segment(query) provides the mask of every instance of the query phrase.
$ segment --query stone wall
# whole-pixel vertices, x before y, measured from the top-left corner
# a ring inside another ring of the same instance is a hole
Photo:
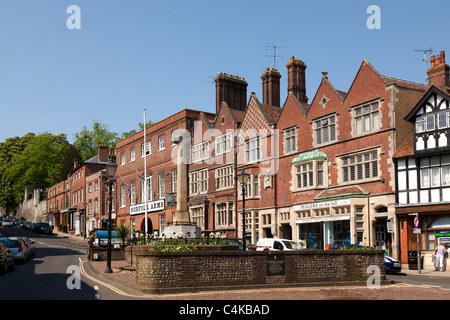
[[[369,266],[375,265],[380,268],[381,280],[385,280],[384,251],[318,251],[308,250],[284,252],[264,252],[229,250],[231,251],[214,251],[180,252],[176,253],[150,252],[135,253],[136,285],[147,292],[157,292],[161,290],[200,287],[239,286],[265,284],[279,284],[325,282],[365,282],[372,273],[367,272]]]
[[[87,254],[88,260],[93,261],[106,261],[107,259],[107,248],[105,247],[93,247],[87,246]],[[117,261],[124,260],[125,258],[125,250],[122,248],[111,248],[111,261]]]

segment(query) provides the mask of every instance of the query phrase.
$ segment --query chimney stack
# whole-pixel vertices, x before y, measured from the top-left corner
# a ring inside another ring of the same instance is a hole
[[[430,86],[433,85],[442,90],[450,93],[450,80],[449,73],[450,69],[449,65],[445,63],[445,51],[441,51],[439,55],[432,55],[430,59],[431,63],[431,68],[427,71],[429,83]]]
[[[225,73],[219,73],[214,80],[216,85],[216,112],[217,114],[223,101],[226,102],[228,106],[232,109],[240,110],[245,111],[247,104],[247,87],[248,85],[245,79],[237,76],[229,75]]]
[[[286,64],[288,75],[288,93],[293,93],[300,102],[307,103],[308,99],[306,95],[306,88],[305,71],[307,67],[303,61],[296,59],[292,56],[290,61]]]
[[[265,71],[261,77],[262,81],[263,99],[263,104],[280,107],[280,82],[281,74],[274,68],[266,68]]]
[[[107,146],[105,145],[107,144],[99,144],[98,147],[98,161],[101,162],[107,162],[108,160],[108,151],[109,151]]]

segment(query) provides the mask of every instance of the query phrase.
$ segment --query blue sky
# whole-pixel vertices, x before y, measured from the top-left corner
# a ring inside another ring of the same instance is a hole
[[[382,74],[417,82],[425,83],[423,55],[413,50],[433,48],[433,55],[445,49],[450,61],[450,18],[450,0],[436,0],[429,4],[423,1],[345,0],[319,0],[315,1],[291,0],[268,1],[264,0],[193,0],[189,1],[119,0],[1,0],[0,5],[0,143],[9,137],[22,136],[28,132],[66,133],[72,143],[74,133],[81,131],[84,126],[90,128],[94,120],[99,120],[118,134],[137,128],[143,120],[143,107],[147,107],[147,119],[157,122],[184,108],[188,108],[210,112],[215,112],[215,92],[213,79],[219,71],[243,77],[248,81],[248,94],[254,91],[261,100],[261,75],[266,67],[273,67],[272,49],[266,46],[279,45],[276,67],[282,75],[282,102],[286,94],[286,63],[292,55],[307,63],[306,77],[307,95],[312,100],[320,82],[322,71],[327,71],[329,79],[336,89],[347,91],[363,59],[367,60]],[[65,12],[70,5],[77,5],[81,12],[81,29],[68,30],[66,22],[71,15]],[[378,5],[381,13],[381,29],[368,30],[366,23],[371,14],[366,12],[369,5]]]

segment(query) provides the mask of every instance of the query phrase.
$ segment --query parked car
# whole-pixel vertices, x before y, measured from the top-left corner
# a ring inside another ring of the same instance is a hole
[[[29,257],[31,258],[35,256],[35,241],[27,237],[21,237],[21,238],[25,243],[29,251]]]
[[[24,263],[28,261],[29,256],[29,252],[24,242],[21,238],[13,237],[10,237],[6,238],[0,238],[0,242],[3,242],[7,248],[11,251],[14,257],[14,260],[17,261]]]
[[[46,223],[39,222],[34,225],[34,227],[33,231],[37,233],[46,234],[52,234],[53,232],[53,226],[49,225],[50,224]]]
[[[271,251],[281,251],[285,250],[288,251],[297,250],[301,250],[302,248],[298,242],[286,239],[266,238],[262,238],[257,241],[256,251],[262,251],[267,249]]]
[[[95,232],[95,237],[93,243],[94,246],[98,246],[103,247],[108,246],[108,230],[106,229],[96,229],[90,232]],[[119,231],[113,230],[111,232],[111,245],[114,247],[120,247],[122,244],[122,240],[119,235]]]
[[[10,249],[7,248],[4,243],[0,242],[0,272],[3,273],[7,273],[10,269],[14,269],[14,257]]]
[[[5,218],[7,219],[3,219],[2,224],[3,227],[13,227],[13,221],[11,219]]]
[[[386,273],[393,273],[400,272],[401,270],[401,262],[398,260],[394,258],[389,256],[385,256],[384,259]]]

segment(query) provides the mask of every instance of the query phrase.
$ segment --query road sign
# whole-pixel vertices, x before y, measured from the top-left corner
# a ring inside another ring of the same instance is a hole
[[[418,216],[415,216],[414,219],[414,227],[417,228],[419,227],[419,220]]]
[[[421,228],[414,228],[413,231],[414,234],[421,234]]]

